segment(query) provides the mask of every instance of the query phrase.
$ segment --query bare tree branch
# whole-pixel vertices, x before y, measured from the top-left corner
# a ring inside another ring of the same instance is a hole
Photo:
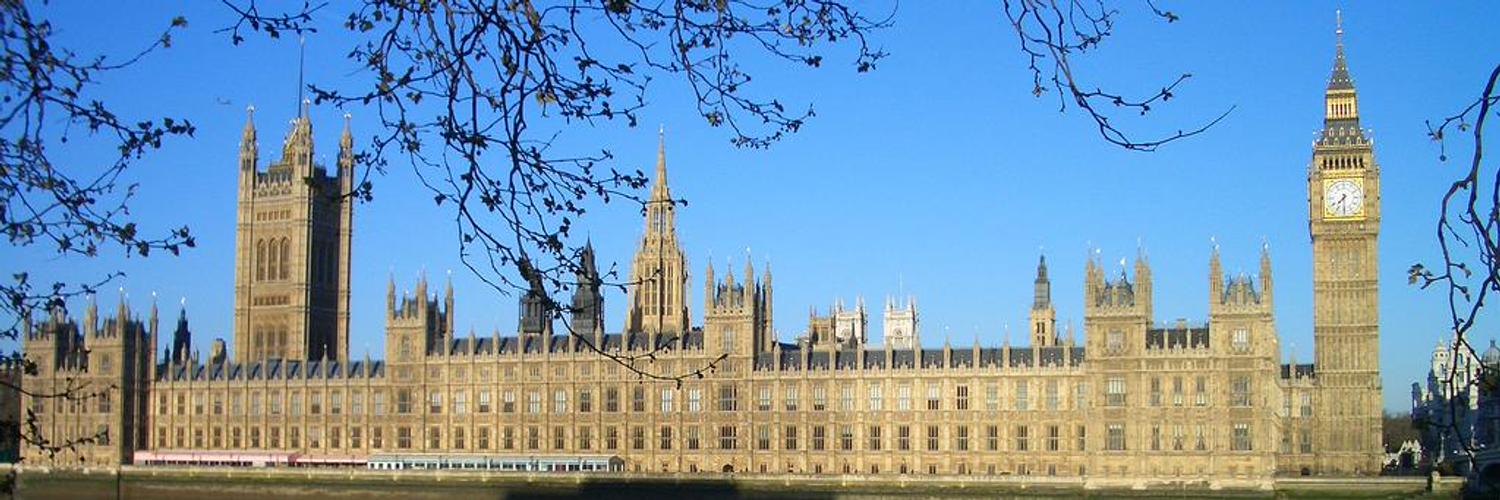
[[[1115,20],[1121,11],[1107,5],[1104,0],[1003,0],[1004,12],[1018,39],[1021,52],[1028,57],[1028,69],[1032,76],[1034,96],[1039,97],[1050,90],[1057,94],[1060,112],[1065,112],[1070,103],[1084,112],[1094,121],[1099,134],[1105,141],[1128,150],[1153,151],[1165,144],[1202,133],[1222,121],[1234,110],[1233,106],[1203,124],[1150,139],[1139,139],[1119,128],[1112,120],[1116,111],[1134,112],[1144,117],[1153,107],[1173,99],[1179,86],[1193,76],[1186,72],[1152,94],[1143,97],[1133,98],[1085,83],[1075,70],[1073,59],[1097,48],[1114,33]],[[1151,0],[1145,0],[1153,15],[1171,24],[1181,19],[1176,14],[1159,8]]]
[[[727,128],[736,147],[763,148],[798,130],[814,114],[753,93],[752,74],[738,61],[755,52],[802,67],[822,67],[824,48],[847,46],[854,51],[853,70],[869,72],[886,53],[872,46],[867,35],[889,25],[889,19],[871,19],[836,0],[801,0],[761,3],[745,0],[606,1],[398,2],[367,0],[349,9],[342,26],[359,40],[347,57],[362,68],[366,84],[343,88],[308,86],[317,103],[373,107],[382,125],[359,162],[368,171],[382,171],[393,161],[408,162],[437,205],[451,205],[463,264],[489,286],[504,293],[525,290],[533,272],[546,286],[548,311],[587,349],[628,368],[643,379],[679,381],[714,369],[713,365],[677,373],[660,373],[649,366],[671,343],[661,342],[645,351],[614,352],[574,332],[566,317],[572,308],[557,298],[576,288],[579,244],[573,230],[592,205],[623,201],[645,207],[640,192],[650,181],[643,172],[607,166],[616,158],[607,150],[573,155],[557,145],[562,139],[611,122],[637,126],[653,81],[677,77],[689,88],[697,111],[709,126]],[[238,44],[246,33],[314,32],[311,14],[324,6],[304,3],[300,12],[266,14],[253,2],[227,1],[240,20],[227,30]],[[643,284],[620,282],[613,268],[596,285],[622,289]],[[356,196],[370,197],[368,181]]]
[[[195,129],[187,119],[168,117],[140,120],[117,115],[109,105],[93,96],[102,76],[131,66],[155,52],[171,48],[174,33],[188,25],[183,17],[172,18],[157,37],[141,49],[122,57],[78,54],[56,41],[52,22],[37,16],[28,2],[0,1],[0,233],[12,248],[40,246],[65,258],[91,258],[112,247],[129,255],[144,257],[161,250],[175,255],[196,243],[186,226],[151,235],[134,221],[128,207],[139,187],[128,180],[127,170],[173,137],[192,136]],[[65,311],[69,299],[88,294],[124,275],[113,271],[93,281],[41,283],[35,273],[7,262],[9,280],[0,284],[0,338],[17,339],[34,310]],[[45,435],[37,424],[35,412],[29,408],[19,433],[24,444],[52,455],[98,441],[107,436],[61,437]],[[7,383],[8,388],[43,403],[54,400],[73,403],[94,398],[106,398],[116,387],[88,387],[69,380],[62,389],[41,391]],[[54,163],[53,148],[81,145],[100,145],[108,158],[102,164]],[[36,374],[36,366],[20,353],[0,353],[0,360],[12,369],[20,365],[25,373]]]
[[[1473,141],[1473,150],[1460,176],[1452,182],[1443,197],[1435,232],[1443,260],[1440,269],[1431,269],[1419,262],[1408,270],[1409,283],[1424,289],[1440,284],[1445,291],[1454,339],[1451,359],[1481,359],[1467,338],[1492,292],[1500,292],[1500,225],[1500,172],[1482,173],[1485,125],[1500,99],[1495,87],[1500,79],[1500,64],[1490,72],[1479,96],[1455,114],[1447,117],[1437,124],[1427,123],[1429,137],[1439,145],[1440,162],[1448,162],[1447,141],[1449,132],[1468,133]],[[1444,384],[1477,396],[1477,384],[1494,376],[1488,372],[1493,367],[1481,366],[1481,374],[1473,380],[1459,380],[1460,363],[1454,361],[1442,376]],[[1456,397],[1449,400],[1449,418],[1442,425],[1456,436],[1472,436],[1473,432],[1461,430],[1466,424],[1458,421],[1460,399]],[[1471,462],[1476,451],[1470,438],[1460,441]]]

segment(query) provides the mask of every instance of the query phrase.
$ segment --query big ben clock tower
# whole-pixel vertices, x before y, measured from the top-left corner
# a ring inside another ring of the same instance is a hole
[[[1319,430],[1315,446],[1320,474],[1378,474],[1381,467],[1381,442],[1382,394],[1379,367],[1378,244],[1381,211],[1379,173],[1371,142],[1360,126],[1357,94],[1346,64],[1340,23],[1335,63],[1325,96],[1325,126],[1316,141],[1308,174],[1309,204],[1309,225],[1314,257],[1314,328],[1317,383],[1320,388],[1316,404]]]

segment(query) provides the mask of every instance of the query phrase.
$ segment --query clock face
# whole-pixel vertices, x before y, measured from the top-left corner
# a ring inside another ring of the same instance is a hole
[[[1324,194],[1324,205],[1325,216],[1338,217],[1355,217],[1363,214],[1364,193],[1362,183],[1355,179],[1341,179],[1330,181],[1325,185]]]

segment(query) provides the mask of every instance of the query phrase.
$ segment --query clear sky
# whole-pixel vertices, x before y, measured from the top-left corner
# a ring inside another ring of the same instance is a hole
[[[1205,320],[1211,238],[1220,243],[1226,271],[1256,274],[1262,241],[1269,243],[1275,264],[1277,322],[1285,357],[1313,360],[1306,170],[1334,52],[1334,2],[1168,2],[1183,20],[1167,26],[1128,3],[1115,37],[1078,67],[1084,79],[1122,91],[1150,93],[1182,71],[1195,75],[1171,104],[1128,126],[1144,135],[1192,126],[1236,105],[1231,117],[1207,133],[1151,153],[1126,152],[1101,141],[1081,113],[1058,114],[1055,96],[1031,97],[1029,74],[997,2],[905,2],[874,42],[893,54],[872,73],[859,75],[846,65],[852,54],[835,50],[818,71],[749,58],[759,69],[753,92],[815,106],[818,115],[800,132],[767,151],[736,150],[725,131],[708,127],[674,81],[656,85],[638,129],[610,123],[574,134],[571,144],[614,151],[620,167],[649,171],[655,160],[657,123],[665,124],[671,186],[691,204],[679,211],[678,226],[689,260],[693,324],[701,323],[702,274],[707,261],[742,269],[748,248],[759,270],[769,259],[775,267],[776,328],[784,341],[805,330],[809,307],[825,311],[836,298],[868,301],[872,334],[880,332],[879,306],[898,290],[918,297],[924,344],[1000,344],[1009,325],[1013,342],[1023,344],[1037,253],[1047,253],[1059,319],[1081,325],[1083,267],[1089,246],[1098,247],[1110,270],[1142,245],[1152,258],[1157,321]],[[176,140],[139,163],[130,176],[141,185],[133,213],[147,228],[192,227],[200,246],[179,257],[58,259],[46,249],[0,246],[0,258],[46,279],[84,280],[120,268],[131,304],[143,312],[156,292],[168,322],[184,297],[199,348],[231,335],[237,149],[246,104],[256,105],[263,159],[272,157],[296,112],[297,41],[256,39],[236,48],[219,32],[231,17],[217,2],[153,3],[78,2],[40,7],[77,51],[124,55],[147,43],[177,13],[191,22],[169,49],[107,79],[98,93],[127,117],[187,116],[199,127],[195,139]],[[1347,56],[1360,94],[1363,125],[1372,129],[1382,176],[1384,212],[1380,250],[1382,365],[1388,409],[1408,409],[1409,384],[1423,376],[1447,318],[1440,295],[1406,285],[1408,266],[1437,259],[1434,233],[1439,198],[1458,165],[1440,163],[1423,121],[1448,115],[1476,96],[1499,51],[1489,32],[1497,17],[1487,2],[1345,2]],[[399,166],[375,181],[375,201],[355,208],[352,354],[383,352],[384,282],[392,273],[405,289],[424,271],[438,283],[453,269],[459,330],[515,330],[516,298],[500,295],[461,270],[451,213],[434,205],[407,167]],[[326,28],[307,40],[306,79],[324,85],[349,83],[357,67],[343,57],[349,46],[336,4],[318,18]],[[643,226],[637,208],[618,204],[583,221],[602,261],[627,266]],[[325,107],[311,111],[320,158],[331,164],[344,111]],[[624,296],[610,292],[605,320],[612,331],[624,324]],[[374,134],[368,111],[349,108],[358,138]],[[57,153],[67,161],[97,160],[99,151],[82,146]],[[1480,345],[1495,337],[1491,321],[1476,334]]]

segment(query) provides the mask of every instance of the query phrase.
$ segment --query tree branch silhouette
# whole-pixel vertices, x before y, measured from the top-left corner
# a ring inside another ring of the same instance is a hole
[[[548,310],[584,348],[626,367],[642,379],[672,381],[701,376],[714,365],[670,374],[651,369],[651,361],[674,345],[663,341],[645,350],[608,350],[572,330],[566,315],[573,310],[558,298],[575,289],[580,245],[573,230],[594,206],[621,202],[646,207],[640,192],[651,180],[639,170],[612,167],[615,156],[605,148],[580,154],[560,145],[609,122],[636,127],[657,79],[679,78],[691,92],[692,104],[708,125],[726,130],[734,147],[765,148],[799,129],[814,114],[758,93],[750,70],[739,61],[755,53],[802,67],[822,67],[825,50],[847,48],[854,54],[851,66],[857,72],[869,72],[886,54],[871,44],[868,35],[890,25],[889,19],[871,19],[839,0],[794,0],[762,4],[746,0],[607,1],[395,2],[369,0],[347,8],[342,27],[359,40],[346,57],[361,68],[364,84],[335,88],[312,83],[308,89],[317,103],[372,107],[382,125],[361,157],[364,170],[384,171],[394,162],[408,163],[438,206],[452,206],[462,263],[487,285],[506,294],[523,291],[533,277],[546,284]],[[300,12],[266,13],[253,2],[227,1],[240,20],[225,30],[237,44],[248,34],[314,33],[312,14],[324,6],[304,3]],[[618,274],[612,269],[592,285],[626,289],[643,284],[610,280]]]
[[[1142,116],[1177,96],[1177,89],[1193,76],[1189,73],[1183,73],[1154,93],[1141,97],[1130,97],[1089,84],[1075,70],[1074,59],[1096,49],[1113,34],[1120,11],[1101,0],[1003,0],[1003,10],[1019,42],[1019,49],[1028,59],[1028,70],[1032,76],[1032,94],[1038,98],[1050,91],[1057,95],[1060,112],[1065,112],[1070,104],[1084,112],[1094,123],[1101,138],[1111,144],[1133,151],[1153,151],[1166,144],[1203,133],[1226,118],[1235,108],[1231,107],[1205,123],[1152,138],[1141,139],[1116,125],[1114,112],[1132,112]],[[1171,24],[1181,19],[1175,13],[1158,8],[1154,2],[1145,0],[1151,14]]]
[[[102,77],[134,65],[151,54],[172,47],[174,33],[188,25],[185,17],[172,18],[154,40],[142,49],[122,57],[80,54],[57,42],[53,22],[37,16],[28,2],[0,1],[0,233],[12,248],[40,246],[64,258],[91,258],[116,248],[129,256],[146,257],[162,250],[174,255],[196,243],[187,226],[156,233],[135,223],[128,207],[138,188],[125,173],[172,138],[193,136],[195,128],[187,119],[168,117],[140,120],[122,116],[95,94]],[[33,311],[65,311],[69,299],[95,292],[99,287],[125,275],[114,271],[95,280],[77,283],[45,282],[40,270],[27,270],[11,261],[4,266],[10,280],[0,283],[0,338],[17,339]],[[100,436],[61,439],[43,434],[33,412],[28,409],[19,430],[24,445],[38,448],[51,455],[96,441]],[[90,389],[69,384],[62,391],[36,392],[5,384],[37,401],[73,401],[113,391],[114,387]],[[109,158],[100,163],[55,160],[55,149],[99,146]],[[35,375],[36,364],[18,352],[0,353],[0,363]]]
[[[1435,124],[1427,122],[1428,136],[1439,146],[1439,161],[1445,163],[1449,160],[1448,143],[1450,133],[1467,134],[1473,142],[1472,150],[1458,177],[1451,182],[1442,199],[1436,227],[1436,236],[1443,260],[1436,269],[1417,262],[1408,271],[1408,283],[1426,289],[1435,286],[1444,291],[1454,337],[1452,358],[1481,359],[1467,336],[1478,320],[1491,293],[1500,291],[1500,218],[1500,172],[1482,173],[1486,124],[1500,99],[1495,87],[1500,79],[1500,64],[1489,73],[1480,95],[1458,112]],[[1459,430],[1464,424],[1457,421],[1459,397],[1448,401],[1450,418],[1442,424],[1456,436],[1473,435]],[[1480,376],[1469,382],[1470,397],[1477,397],[1480,383],[1492,383],[1496,379],[1495,368],[1482,365]],[[1456,388],[1460,363],[1454,362],[1442,377],[1447,386]],[[1460,440],[1466,455],[1472,461],[1476,450],[1471,440]]]

